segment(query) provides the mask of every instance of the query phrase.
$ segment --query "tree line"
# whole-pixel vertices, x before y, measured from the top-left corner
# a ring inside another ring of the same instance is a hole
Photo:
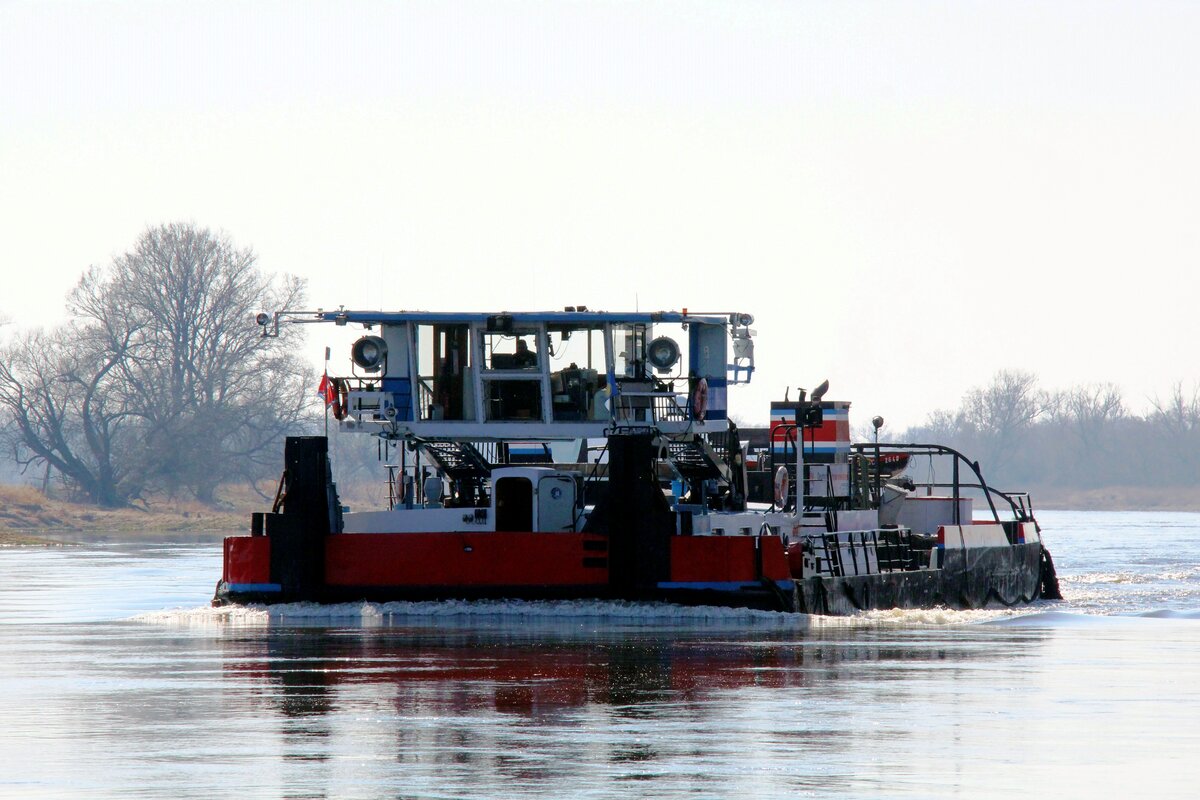
[[[1200,390],[1176,384],[1167,397],[1154,399],[1147,413],[1132,414],[1115,384],[1099,383],[1052,391],[1040,388],[1035,374],[1019,370],[998,371],[989,385],[968,391],[959,408],[932,413],[925,423],[888,437],[894,441],[948,444],[972,459],[978,459],[990,483],[1006,488],[1046,487],[1080,489],[1114,486],[1192,486],[1200,484]]]
[[[280,337],[262,337],[252,320],[259,310],[302,306],[304,282],[296,277],[268,275],[259,270],[252,249],[236,247],[228,237],[191,224],[173,223],[147,229],[129,250],[106,265],[89,267],[66,299],[68,321],[54,328],[19,331],[0,348],[0,440],[23,471],[40,475],[43,486],[62,487],[70,498],[110,507],[126,505],[155,493],[214,502],[217,488],[225,482],[253,482],[278,470],[281,437],[311,420],[315,371],[296,354],[296,331],[282,331]]]
[[[191,224],[173,223],[147,229],[130,250],[103,266],[88,268],[67,298],[68,321],[54,328],[19,331],[0,347],[0,442],[26,479],[36,475],[44,488],[61,488],[69,498],[111,507],[126,505],[156,493],[213,502],[222,483],[254,483],[278,475],[282,436],[316,429],[315,370],[297,355],[299,329],[287,325],[278,337],[264,337],[252,320],[258,310],[303,307],[304,281],[259,271],[253,250],[238,247],[226,236]],[[1200,484],[1200,390],[1177,386],[1145,414],[1131,414],[1116,385],[1101,382],[1058,391],[1043,390],[1032,373],[1009,369],[996,374],[989,385],[969,391],[957,409],[936,411],[922,424],[884,437],[893,441],[946,444],[981,462],[989,482],[1002,488],[1044,487],[1177,486]]]

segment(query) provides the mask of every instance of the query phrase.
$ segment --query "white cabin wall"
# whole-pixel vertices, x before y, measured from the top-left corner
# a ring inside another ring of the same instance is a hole
[[[391,325],[385,324],[380,326],[379,335],[387,342],[388,351],[385,377],[397,377],[404,378],[410,376],[410,352],[408,330],[408,325]]]

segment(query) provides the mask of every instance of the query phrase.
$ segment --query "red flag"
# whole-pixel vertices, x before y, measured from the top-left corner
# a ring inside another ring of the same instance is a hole
[[[317,394],[324,399],[326,407],[332,404],[336,398],[336,391],[326,372],[323,376],[319,385]]]

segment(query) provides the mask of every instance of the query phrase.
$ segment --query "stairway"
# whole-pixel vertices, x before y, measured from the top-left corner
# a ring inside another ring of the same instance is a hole
[[[446,477],[453,481],[482,481],[490,476],[491,466],[473,444],[467,442],[445,441],[421,441],[420,446]]]
[[[708,442],[700,437],[685,441],[672,441],[667,443],[667,456],[672,466],[681,477],[693,486],[705,480],[715,479],[728,483],[733,479],[728,464],[721,458]]]

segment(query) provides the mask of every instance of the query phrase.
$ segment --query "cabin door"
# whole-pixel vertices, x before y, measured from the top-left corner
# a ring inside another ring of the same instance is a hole
[[[497,532],[533,532],[533,487],[530,479],[523,477],[504,477],[497,480],[495,484],[496,528]]]
[[[538,530],[544,532],[574,531],[575,527],[575,481],[569,477],[559,475],[542,478],[538,484]]]

